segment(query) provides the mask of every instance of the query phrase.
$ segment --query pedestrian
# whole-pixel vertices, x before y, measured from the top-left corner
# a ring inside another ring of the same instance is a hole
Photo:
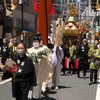
[[[64,57],[62,61],[63,69],[62,67],[63,75],[65,75],[66,68],[65,67],[65,58],[69,59],[70,55],[69,50],[70,49],[65,46],[67,45],[68,47],[68,44],[64,43],[62,47],[64,55]]]
[[[100,48],[98,48],[97,44],[95,44],[95,48],[92,48],[92,52],[89,53],[90,55],[89,54],[90,58],[90,81],[89,85],[92,85],[93,83],[96,84],[97,82],[98,68],[99,70],[100,64]],[[93,79],[94,79],[94,80],[93,81]]]
[[[16,56],[17,52],[17,39],[15,38],[11,38],[9,44],[8,43],[8,47],[10,50],[10,56],[11,58],[15,56]]]
[[[73,40],[71,40],[69,46],[70,44],[69,49],[70,56],[69,59],[69,69],[68,73],[71,73],[72,70],[72,74],[75,74],[75,64],[76,54],[75,56],[76,49],[75,44]]]
[[[26,55],[26,44],[22,43],[19,43],[17,47],[18,49],[17,48],[17,53],[18,55],[13,59],[16,64],[18,65],[18,69],[17,73],[12,73],[12,93],[14,98],[15,96],[16,100],[27,100],[27,98],[29,90],[31,90],[34,88],[32,87],[37,85],[36,81],[36,77],[35,72],[33,61],[28,57]],[[3,66],[2,69],[6,69],[5,68],[7,69],[7,66]]]
[[[77,76],[78,76],[79,79],[80,77],[80,71],[82,67],[83,70],[83,76],[84,80],[86,77],[86,73],[88,65],[88,54],[89,48],[87,42],[86,38],[85,40],[84,38],[82,41],[82,44],[79,48],[77,52],[77,60],[79,60],[79,64]]]
[[[1,57],[1,63],[4,65],[6,61],[7,57],[8,59],[10,55],[9,56],[10,51],[8,47],[8,42],[7,38],[4,38],[3,40],[3,44],[1,48],[1,53],[0,51],[1,55],[2,59]],[[11,77],[11,73],[10,72],[6,70],[7,71],[3,71],[3,73],[2,80],[3,80],[7,79]]]
[[[58,45],[59,46],[54,47],[53,52],[57,53],[56,54],[57,59],[57,63],[55,67],[53,69],[53,79],[52,80],[53,88],[58,89],[59,89],[58,84],[59,86],[60,81],[61,67],[62,60],[64,57],[63,49]]]

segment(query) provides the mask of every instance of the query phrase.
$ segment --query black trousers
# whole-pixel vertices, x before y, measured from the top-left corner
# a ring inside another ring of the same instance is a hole
[[[87,67],[88,67],[88,63],[85,63],[79,62],[79,66],[77,74],[78,77],[80,77],[80,71],[83,70],[83,77],[86,77]]]
[[[12,81],[12,91],[13,97],[17,98],[15,99],[18,100],[27,100],[29,90],[30,86],[29,81],[28,83],[29,79],[28,81],[20,82],[16,82]]]
[[[75,62],[73,61],[74,62],[69,62],[69,72],[71,72],[71,70],[74,75],[75,71]],[[73,68],[70,67],[73,66]]]
[[[98,70],[94,69],[90,69],[90,81],[93,82],[93,78],[94,78],[94,82],[97,82],[97,78]]]
[[[63,60],[62,63],[63,68],[62,69],[63,74],[64,76],[66,71],[65,64],[65,60]]]
[[[11,76],[12,78],[12,76],[11,72],[7,71],[6,71],[3,73],[2,80],[9,79]]]

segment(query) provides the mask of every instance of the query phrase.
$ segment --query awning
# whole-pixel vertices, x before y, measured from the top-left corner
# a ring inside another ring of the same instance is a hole
[[[25,37],[26,36],[33,36],[35,33],[35,31],[30,29],[23,29],[23,33]],[[15,29],[17,33],[17,35],[20,35],[22,31],[21,32],[22,29],[20,28],[15,28]]]

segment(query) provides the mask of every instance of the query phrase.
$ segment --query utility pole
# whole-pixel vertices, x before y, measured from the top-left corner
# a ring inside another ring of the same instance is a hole
[[[63,0],[62,3],[62,15],[63,19],[65,16],[67,20],[68,16],[68,10],[69,12],[68,8],[69,10],[69,5],[67,4],[67,0]]]
[[[79,20],[78,18],[79,22],[81,19],[80,8],[80,1],[78,1],[78,12]]]
[[[19,0],[19,4],[21,5],[21,42],[24,42],[24,38],[23,29],[23,0]]]
[[[51,0],[39,0],[39,7],[38,20],[38,32],[40,32],[43,39],[43,44],[46,45],[48,44],[48,28],[50,21],[50,12]]]

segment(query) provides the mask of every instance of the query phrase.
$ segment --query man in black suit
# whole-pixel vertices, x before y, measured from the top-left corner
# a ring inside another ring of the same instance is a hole
[[[86,78],[86,72],[88,65],[88,53],[89,49],[88,44],[86,39],[83,39],[82,44],[79,48],[77,54],[77,59],[79,59],[79,66],[77,76],[78,74],[78,79],[80,76],[80,70],[82,66],[83,69],[83,78]]]

